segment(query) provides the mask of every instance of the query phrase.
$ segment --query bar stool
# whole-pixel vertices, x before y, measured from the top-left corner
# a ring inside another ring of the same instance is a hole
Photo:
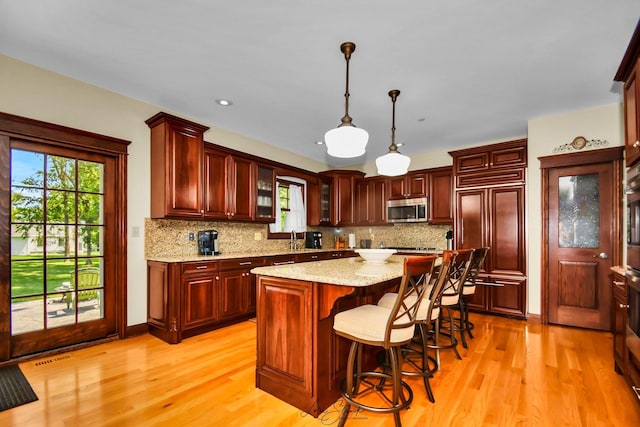
[[[344,426],[351,410],[351,406],[366,410],[383,413],[393,413],[396,427],[401,425],[399,412],[409,406],[413,399],[413,393],[410,387],[402,378],[402,352],[398,350],[413,339],[415,322],[426,291],[425,280],[433,267],[436,256],[405,258],[402,278],[392,308],[369,304],[335,314],[333,327],[336,334],[352,341],[348,358],[346,378],[341,386],[341,393],[346,403],[340,416],[339,426]],[[364,344],[384,348],[388,362],[387,370],[362,371],[362,348]],[[378,406],[374,406],[371,397],[372,393],[378,395],[381,399]]]
[[[436,370],[440,370],[440,350],[452,349],[458,359],[462,359],[457,349],[458,342],[455,336],[455,325],[452,310],[457,308],[461,297],[464,283],[468,274],[471,259],[474,249],[460,249],[460,250],[451,251],[455,253],[455,259],[452,263],[449,269],[448,279],[444,286],[441,298],[440,323],[439,327],[434,332],[434,337],[433,344],[428,344],[427,348],[435,350],[436,355],[435,360]],[[445,336],[449,342],[441,343],[441,336]],[[445,250],[444,253],[450,252]]]
[[[461,339],[464,348],[468,348],[465,336],[465,331],[471,339],[474,339],[473,335],[471,331],[474,327],[473,323],[469,321],[469,315],[467,301],[475,292],[476,286],[476,280],[480,270],[480,268],[486,257],[489,247],[475,248],[471,261],[469,272],[464,283],[462,296],[459,300],[459,307],[460,317],[456,319],[459,323],[455,329],[460,331]]]
[[[433,376],[434,369],[430,367],[430,363],[435,364],[435,359],[429,357],[427,349],[428,332],[437,331],[439,326],[440,302],[445,283],[448,283],[449,268],[456,256],[451,252],[447,252],[434,265],[429,275],[424,280],[427,285],[427,290],[423,297],[423,302],[420,306],[416,320],[416,330],[412,342],[402,347],[402,354],[404,362],[402,372],[404,376],[422,377],[429,400],[434,404],[435,398],[428,379]],[[389,307],[395,299],[395,294],[387,293],[379,300],[378,305]]]

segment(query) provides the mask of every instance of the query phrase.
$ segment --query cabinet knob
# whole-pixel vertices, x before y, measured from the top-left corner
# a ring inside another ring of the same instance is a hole
[[[625,309],[629,308],[629,305],[627,304],[619,304],[619,306],[621,309]]]
[[[636,141],[632,146],[634,148],[638,148],[636,149],[640,148],[640,140]]]

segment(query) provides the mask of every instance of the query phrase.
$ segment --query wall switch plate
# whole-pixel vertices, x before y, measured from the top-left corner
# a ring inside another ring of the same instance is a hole
[[[194,233],[195,232],[190,232],[189,231],[188,236],[189,241],[194,241],[195,238]]]

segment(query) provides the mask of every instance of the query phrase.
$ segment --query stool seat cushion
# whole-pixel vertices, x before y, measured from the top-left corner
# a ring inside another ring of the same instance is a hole
[[[463,288],[463,295],[471,295],[475,293],[475,285],[469,285],[465,284],[465,285]]]
[[[386,326],[391,312],[391,309],[375,305],[367,304],[335,314],[333,327],[335,331],[357,339],[369,342],[375,342],[384,343]],[[412,339],[414,332],[414,325],[409,327],[391,330],[390,343],[401,343]],[[397,322],[403,322],[402,318]]]
[[[423,322],[427,320],[428,309],[431,302],[429,298],[424,298],[418,309],[416,316],[416,322]],[[380,306],[391,309],[395,303],[397,297],[397,293],[387,293],[378,301],[378,306]],[[417,296],[411,295],[405,298],[406,303],[409,305],[414,305]],[[438,319],[439,314],[439,308],[435,307],[432,311],[432,320]]]
[[[449,294],[443,293],[441,299],[441,305],[444,306],[453,306],[457,304],[458,304],[459,297],[458,293],[453,294]]]

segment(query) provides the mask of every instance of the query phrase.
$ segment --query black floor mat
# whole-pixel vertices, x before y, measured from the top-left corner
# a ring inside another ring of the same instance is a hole
[[[22,405],[31,402],[38,400],[38,398],[20,369],[18,365],[9,365],[0,368],[0,411],[2,411]]]

